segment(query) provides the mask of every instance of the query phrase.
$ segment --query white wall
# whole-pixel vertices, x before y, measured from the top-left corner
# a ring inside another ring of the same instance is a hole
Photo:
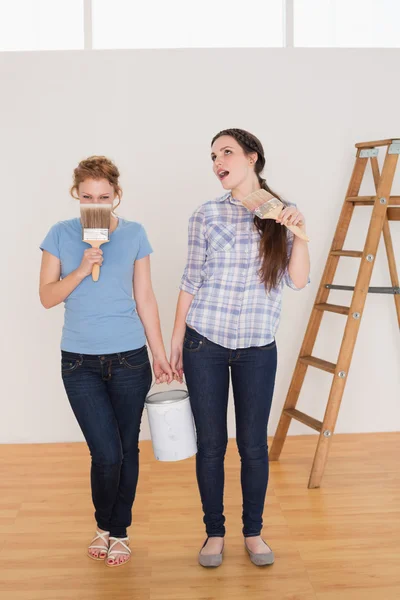
[[[68,195],[72,171],[80,159],[96,152],[113,157],[121,171],[125,195],[120,214],[143,223],[155,249],[152,261],[154,285],[159,302],[165,340],[169,346],[179,282],[185,261],[187,218],[198,205],[222,193],[219,184],[212,175],[209,148],[213,134],[226,127],[243,127],[257,134],[266,146],[268,183],[286,198],[296,202],[307,217],[312,261],[312,284],[300,293],[285,291],[283,317],[278,335],[279,367],[269,433],[275,431],[353,166],[356,142],[400,136],[398,102],[400,87],[398,72],[400,50],[311,50],[269,49],[257,50],[114,51],[0,54],[1,93],[0,98],[0,157],[3,224],[1,231],[1,407],[0,442],[41,442],[82,440],[65,395],[59,373],[59,345],[63,316],[62,306],[46,312],[38,300],[39,243],[53,222],[78,215],[78,206]],[[400,348],[393,296],[372,296],[368,298],[337,427],[338,432],[394,431],[400,427]],[[299,408],[321,419],[333,376],[309,369]],[[314,355],[335,362],[344,318],[330,313],[324,319]],[[359,208],[345,247],[361,249],[371,208]],[[388,265],[381,245],[372,284],[389,285]],[[355,260],[343,259],[335,282],[349,284],[355,282]],[[396,255],[400,257],[400,223],[392,224]],[[330,297],[333,302],[348,303],[350,294],[337,292]],[[311,433],[309,429],[294,422],[289,433]],[[232,405],[229,416],[230,436],[235,435]],[[141,436],[148,437],[147,421],[145,417]],[[373,194],[372,180],[363,192]]]

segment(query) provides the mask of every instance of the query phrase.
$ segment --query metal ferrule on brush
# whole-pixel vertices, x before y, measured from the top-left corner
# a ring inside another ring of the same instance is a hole
[[[107,229],[102,229],[84,228],[83,231],[83,241],[109,241],[109,230]]]
[[[262,219],[270,212],[275,208],[276,208],[276,204],[273,199],[272,199],[259,206],[254,212],[255,215]]]

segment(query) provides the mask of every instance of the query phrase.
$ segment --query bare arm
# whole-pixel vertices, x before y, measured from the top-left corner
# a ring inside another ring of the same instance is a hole
[[[307,285],[310,271],[310,258],[309,254],[308,243],[297,236],[294,236],[292,249],[288,266],[288,272],[291,279],[296,288],[301,289]],[[296,207],[287,207],[282,212],[279,219],[276,221],[286,224],[298,225],[305,233],[305,220],[303,214],[298,211]]]
[[[52,254],[44,250],[42,254],[42,259],[40,275],[39,294],[42,305],[48,309],[58,305],[64,301],[83,280],[92,272],[93,264],[97,263],[102,264],[102,251],[98,249],[90,249],[85,250],[81,265],[62,280],[60,280],[61,270],[60,260]]]
[[[67,297],[80,283],[84,277],[79,272],[75,271],[70,274],[62,280],[60,280],[60,260],[55,256],[46,251],[43,251],[40,275],[39,295],[42,305],[48,309],[53,307],[63,302]]]
[[[207,247],[205,235],[205,219],[202,206],[193,213],[189,220],[188,233],[188,255],[187,262],[180,286],[181,290],[178,299],[173,333],[171,343],[171,355],[170,362],[174,374],[174,378],[182,383],[183,379],[183,344],[186,326],[186,318],[193,299],[203,282],[203,267],[206,260],[206,251]]]
[[[135,261],[133,288],[138,314],[144,326],[145,332],[153,357],[153,368],[157,383],[172,382],[172,372],[166,356],[161,330],[158,307],[151,281],[150,262],[150,256],[145,257]]]
[[[306,286],[308,281],[310,270],[310,259],[308,247],[308,243],[295,235],[293,242],[293,245],[291,255],[288,266],[288,272],[295,286],[300,289]]]
[[[190,307],[194,297],[193,295],[185,291],[181,290],[178,299],[174,327],[171,344],[171,356],[170,361],[174,376],[174,378],[182,383],[183,379],[183,359],[182,354],[184,337],[186,326],[186,318]]]
[[[193,295],[187,292],[181,290],[179,294],[177,305],[174,327],[172,338],[172,340],[178,343],[182,344],[184,338],[186,326],[186,317],[194,297]]]

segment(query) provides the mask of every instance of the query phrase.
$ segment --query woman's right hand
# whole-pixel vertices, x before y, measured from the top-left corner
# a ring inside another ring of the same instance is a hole
[[[103,252],[101,249],[93,248],[87,248],[84,252],[81,264],[80,265],[77,270],[83,277],[89,276],[92,272],[94,264],[98,264],[101,266],[103,262]]]
[[[183,383],[183,374],[184,376],[183,367],[183,342],[177,342],[173,340],[171,344],[171,349],[170,364],[172,369],[173,375],[175,380],[179,381],[179,383]]]

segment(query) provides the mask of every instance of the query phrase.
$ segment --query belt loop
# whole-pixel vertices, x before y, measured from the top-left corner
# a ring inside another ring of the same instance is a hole
[[[83,357],[82,354],[79,354],[80,359],[79,364],[80,365],[82,365],[83,361]]]
[[[119,352],[117,353],[118,359],[120,364],[122,364],[122,362],[121,353]]]

